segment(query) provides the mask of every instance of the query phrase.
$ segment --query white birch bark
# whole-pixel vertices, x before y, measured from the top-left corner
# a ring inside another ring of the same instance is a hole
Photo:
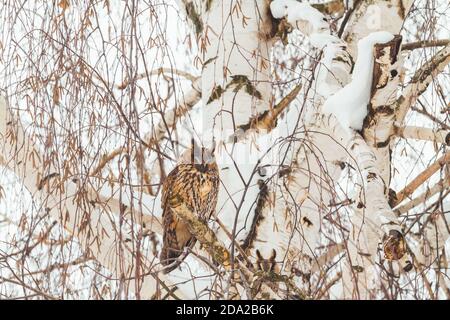
[[[393,230],[401,230],[396,215],[388,204],[387,193],[390,177],[389,139],[394,132],[406,138],[445,140],[442,132],[437,133],[411,128],[399,129],[409,106],[428,85],[435,73],[442,71],[449,61],[448,44],[433,62],[433,73],[425,78],[416,79],[403,92],[403,98],[396,100],[399,76],[389,80],[384,88],[377,90],[371,102],[375,120],[364,128],[363,135],[350,133],[332,116],[324,116],[321,109],[326,100],[351,81],[352,59],[358,57],[357,41],[374,31],[383,30],[397,34],[413,1],[360,1],[348,23],[343,41],[330,35],[329,25],[318,11],[306,4],[298,4],[298,12],[271,11],[276,18],[282,18],[309,37],[311,44],[322,51],[321,60],[314,74],[315,79],[309,91],[304,87],[305,112],[300,116],[296,110],[288,110],[287,114],[296,125],[293,131],[270,133],[254,130],[237,144],[228,140],[237,130],[273,107],[273,100],[270,73],[270,51],[273,45],[268,30],[270,13],[268,1],[202,1],[180,0],[179,4],[190,18],[199,41],[199,55],[203,63],[202,75],[185,98],[183,109],[190,109],[202,96],[202,127],[195,130],[205,146],[210,146],[214,137],[219,144],[217,148],[221,180],[217,216],[231,235],[241,241],[247,237],[249,225],[255,213],[255,203],[261,191],[259,182],[265,179],[259,168],[278,160],[273,154],[259,159],[272,146],[278,135],[295,137],[289,144],[274,153],[290,150],[287,164],[291,166],[287,175],[278,175],[280,167],[268,172],[277,176],[269,184],[268,198],[262,210],[263,221],[257,226],[257,235],[251,246],[266,255],[273,248],[277,248],[279,257],[283,257],[283,272],[289,274],[292,267],[300,269],[304,274],[323,271],[324,260],[316,258],[318,246],[322,244],[321,236],[324,226],[324,218],[334,214],[338,203],[348,199],[338,199],[337,191],[344,163],[349,163],[356,168],[360,176],[361,191],[354,206],[349,206],[338,214],[343,217],[346,211],[354,212],[351,217],[352,227],[344,250],[336,250],[335,254],[346,252],[346,261],[342,274],[343,298],[374,298],[372,290],[379,280],[375,266],[382,236]],[[8,162],[8,155],[13,154],[16,159],[25,159],[32,148],[32,141],[19,129],[12,140],[5,121],[1,128],[5,145],[2,163],[15,171],[35,198],[45,197],[50,207],[50,214],[63,223],[68,232],[76,234],[83,246],[118,277],[134,277],[137,272],[133,249],[113,237],[117,234],[116,226],[106,213],[95,209],[89,212],[90,225],[101,225],[104,230],[85,230],[83,216],[73,199],[79,186],[69,181],[63,181],[65,194],[45,189],[39,190],[39,164],[35,168],[27,160],[17,166]],[[153,139],[160,140],[167,128],[175,125],[178,115],[174,108],[155,129]],[[157,289],[157,281],[149,274],[139,286],[143,297],[150,297]],[[439,243],[448,239],[448,230],[443,230],[444,222],[436,218]],[[223,229],[219,228],[217,236],[234,253],[236,249]],[[401,71],[400,59],[394,66],[388,61],[378,61],[382,66]],[[111,205],[120,212],[121,203],[116,199],[102,199]],[[377,111],[386,106],[396,108],[396,112],[385,115]],[[148,252],[145,264],[157,263],[157,258]],[[193,274],[209,271],[205,264],[199,264]],[[189,297],[182,289],[175,293],[180,297]],[[27,150],[15,147],[24,140]],[[173,280],[181,272],[176,272],[168,279]],[[387,141],[387,145],[379,148],[379,143]],[[154,231],[161,232],[161,228],[155,225]],[[140,224],[139,218],[131,217],[136,223]],[[156,224],[158,220],[147,218]],[[1,110],[6,113],[6,104]],[[159,279],[170,282],[158,275]]]

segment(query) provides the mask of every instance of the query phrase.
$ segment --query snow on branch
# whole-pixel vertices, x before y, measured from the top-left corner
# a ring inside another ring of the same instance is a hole
[[[295,27],[308,37],[312,46],[322,51],[321,68],[318,68],[317,75],[317,93],[326,98],[347,83],[348,79],[348,75],[353,67],[353,61],[346,48],[347,44],[337,36],[331,34],[331,28],[326,16],[312,5],[291,0],[276,0],[271,3],[270,9],[273,17],[281,20],[280,26],[284,25],[285,31],[289,33]],[[322,5],[336,6],[339,2],[333,1]],[[284,32],[281,39],[284,41]]]
[[[353,1],[354,4],[354,8],[345,26],[345,31],[343,31],[343,38],[349,45],[348,50],[353,55],[357,53],[356,42],[355,40],[360,39],[371,32],[385,30],[395,34],[400,32],[404,23],[405,18],[412,6],[413,0],[390,1],[382,0],[373,0],[369,1],[363,0]]]
[[[383,179],[388,186],[390,183],[390,143],[393,129],[395,101],[402,72],[402,60],[399,54],[402,38],[400,35],[396,35],[392,40],[386,43],[374,45],[374,59],[371,96],[370,102],[368,105],[368,115],[364,121],[364,127],[363,136],[368,145],[372,147],[377,158],[377,164]]]
[[[318,33],[326,31],[329,31],[329,25],[324,15],[318,10],[306,3],[301,3],[295,0],[275,0],[271,2],[270,7],[273,17],[277,19],[286,18],[287,22],[292,26],[294,26],[306,34]]]
[[[385,43],[391,41],[394,37],[391,33],[382,31],[370,34],[358,42],[358,56],[352,76],[352,81],[343,88],[327,99],[323,107],[323,112],[334,115],[345,129],[361,130],[363,126],[363,122],[368,112],[368,106],[371,96],[374,60],[373,51],[374,45],[380,43]]]
[[[281,39],[285,42],[285,33],[290,33],[294,27],[307,36],[309,36],[311,44],[318,49],[325,51],[324,56],[325,60],[330,60],[328,57],[338,55],[346,45],[340,38],[331,34],[330,25],[326,16],[312,5],[305,3],[301,3],[294,0],[274,0],[270,6],[272,16],[276,19],[282,19],[278,28],[284,29],[277,32],[279,36],[281,32]],[[327,3],[322,5],[328,4],[338,10],[336,6],[340,6],[336,3]],[[344,57],[345,64],[347,59]]]

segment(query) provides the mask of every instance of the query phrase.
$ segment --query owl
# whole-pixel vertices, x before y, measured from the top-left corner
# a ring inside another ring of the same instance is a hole
[[[275,272],[279,273],[279,269],[277,265],[276,258],[276,252],[273,248],[270,257],[267,259],[264,258],[258,249],[257,248],[256,253],[257,258],[255,268],[258,271],[267,272],[265,273],[271,272]]]
[[[383,247],[386,259],[392,261],[401,259],[406,253],[406,245],[404,237],[399,231],[395,230],[390,230],[389,236],[386,235],[383,242],[384,242]]]
[[[196,240],[194,236],[190,233],[187,225],[177,217],[170,206],[170,201],[171,197],[176,195],[189,207],[194,209],[194,214],[196,214],[200,220],[207,222],[214,212],[216,207],[219,185],[219,173],[218,168],[214,154],[214,147],[210,150],[197,145],[193,140],[191,148],[185,151],[177,165],[168,175],[163,184],[162,192],[163,226],[163,246],[161,251],[160,260],[163,266],[172,265],[163,269],[163,273],[168,273],[175,269],[185,257],[178,259],[186,247],[192,248],[195,244]],[[179,259],[179,263],[173,263]]]
[[[258,249],[256,251],[256,262],[254,267],[257,275],[253,280],[253,291],[255,295],[260,291],[263,282],[267,284],[274,292],[278,292],[279,288],[279,283],[270,279],[275,275],[279,275],[281,270],[276,261],[276,252],[273,248],[269,258],[264,258]]]

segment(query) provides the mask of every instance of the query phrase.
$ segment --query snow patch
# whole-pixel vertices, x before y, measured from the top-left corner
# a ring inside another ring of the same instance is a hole
[[[295,0],[274,0],[270,5],[271,12],[274,18],[279,19],[286,17],[288,22],[293,25],[295,25],[297,21],[301,20],[308,21],[313,27],[315,32],[322,30],[329,30],[329,26],[324,15],[319,11],[310,5],[306,3],[301,3]]]
[[[370,34],[358,42],[358,57],[355,64],[351,82],[331,96],[326,101],[323,107],[324,113],[333,114],[345,129],[361,130],[362,128],[364,119],[367,115],[367,108],[370,98],[372,82],[373,67],[374,63],[373,48],[375,44],[390,42],[394,37],[391,33],[384,31],[378,31]]]
[[[333,45],[342,46],[346,46],[346,44],[344,41],[337,37],[329,34],[323,33],[315,33],[309,36],[311,45],[319,49],[322,49],[328,46]]]

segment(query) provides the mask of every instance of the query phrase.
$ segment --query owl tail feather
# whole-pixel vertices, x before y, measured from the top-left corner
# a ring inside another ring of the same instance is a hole
[[[162,271],[164,274],[168,274],[179,266],[184,260],[188,255],[187,253],[182,250],[172,248],[165,244],[164,243],[160,256],[160,261],[164,268]],[[194,246],[196,241],[195,239],[191,239],[186,246],[192,249]]]
[[[165,274],[169,273],[178,267],[182,261],[178,259],[181,254],[182,256],[182,251],[176,250],[176,251],[171,248],[166,248],[168,247],[164,246],[161,252],[160,259],[161,263],[165,268],[161,271]]]

